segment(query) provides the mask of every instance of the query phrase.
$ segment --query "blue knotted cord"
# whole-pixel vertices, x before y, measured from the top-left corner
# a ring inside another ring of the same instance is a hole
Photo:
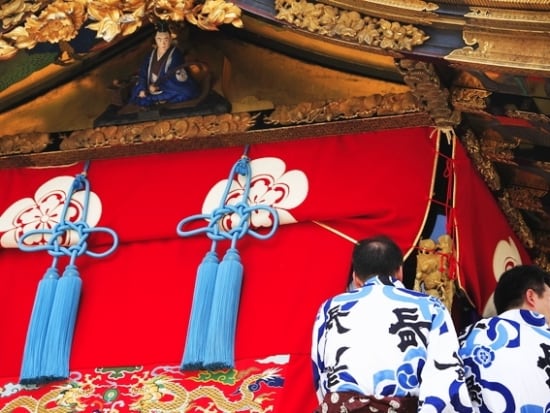
[[[20,380],[22,384],[34,384],[67,378],[69,373],[69,360],[75,321],[78,308],[82,281],[75,264],[76,258],[85,254],[97,258],[105,257],[113,252],[118,246],[118,236],[112,229],[100,227],[90,228],[87,222],[90,194],[90,185],[86,176],[90,162],[86,161],[83,173],[76,175],[65,199],[59,222],[50,229],[42,229],[27,231],[18,241],[19,249],[23,251],[47,251],[52,257],[52,263],[39,283],[27,334]],[[90,235],[99,232],[106,232],[113,237],[113,246],[104,252],[89,251],[87,241]],[[83,210],[79,219],[73,222],[66,218],[73,196],[80,191],[84,191]],[[47,241],[44,245],[25,246],[25,240],[36,235]],[[61,278],[57,269],[59,259],[64,256],[69,257],[69,261]],[[78,241],[73,245],[64,245],[63,240],[68,239],[71,232],[78,234]]]
[[[233,366],[234,350],[234,339],[243,269],[236,246],[237,242],[247,234],[257,239],[267,239],[273,236],[279,225],[279,217],[275,209],[267,205],[258,204],[250,206],[249,201],[252,174],[247,144],[244,154],[234,165],[229,175],[227,183],[218,207],[208,214],[197,214],[181,220],[177,227],[178,235],[184,237],[205,234],[212,240],[211,248],[199,266],[198,270],[185,350],[181,366],[181,370],[192,370],[200,368],[229,368]],[[251,215],[260,210],[266,210],[274,220],[271,229],[268,233],[261,233],[251,228]],[[237,174],[245,177],[243,192],[240,201],[232,205],[227,204],[227,198]],[[227,240],[232,242],[220,264],[217,258],[216,251],[218,241]],[[238,225],[225,231],[222,223],[224,218],[234,214],[238,215]],[[208,220],[208,226],[191,230],[184,230],[185,225],[202,220]]]
[[[229,176],[228,181],[221,199],[219,207],[215,209],[209,214],[198,214],[185,218],[178,223],[177,230],[177,234],[183,237],[187,237],[205,233],[213,242],[212,249],[216,248],[216,241],[227,240],[232,240],[232,247],[235,247],[236,241],[248,234],[253,237],[259,239],[267,239],[274,235],[279,225],[279,216],[275,209],[268,205],[258,204],[250,206],[248,200],[251,187],[251,174],[250,159],[245,154],[235,164],[232,169]],[[273,224],[269,233],[263,234],[250,228],[251,216],[253,213],[262,210],[266,210],[273,218]],[[242,198],[239,202],[233,205],[227,205],[226,200],[231,188],[234,179],[237,174],[246,177]],[[226,231],[222,230],[223,226],[219,224],[226,215],[236,214],[240,217],[239,225]],[[184,226],[192,222],[206,219],[210,223],[205,227],[192,230],[183,230]]]
[[[119,241],[116,232],[109,228],[101,227],[90,227],[86,221],[88,213],[90,193],[90,184],[86,176],[89,165],[89,161],[87,161],[83,172],[75,176],[73,182],[65,200],[60,221],[51,229],[38,229],[25,232],[18,241],[18,246],[20,250],[28,252],[41,251],[46,250],[54,259],[54,266],[57,262],[57,258],[64,256],[70,257],[70,264],[74,264],[76,258],[84,254],[88,255],[95,258],[102,258],[112,253],[118,246]],[[99,253],[88,250],[87,238],[94,232],[105,232],[111,235],[113,239],[113,245],[106,251]],[[72,222],[66,220],[67,213],[74,193],[85,190],[85,196],[83,202],[83,211],[79,220]],[[42,245],[27,246],[24,242],[27,238],[37,235],[45,236],[50,235],[46,243]],[[69,234],[72,230],[78,234],[78,241],[76,244],[67,246],[62,243],[64,234]]]

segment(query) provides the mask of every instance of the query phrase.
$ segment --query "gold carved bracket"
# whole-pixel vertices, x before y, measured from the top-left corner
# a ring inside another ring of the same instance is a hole
[[[443,127],[454,127],[460,123],[460,113],[452,109],[450,105],[450,95],[449,90],[442,86],[440,79],[435,70],[433,64],[425,62],[406,59],[397,59],[396,64],[402,75],[405,83],[411,88],[413,93],[426,111],[429,113],[436,126]]]
[[[455,50],[448,54],[445,59],[456,64],[465,64],[476,65],[480,67],[500,67],[512,72],[520,73],[529,72],[538,72],[550,75],[550,64],[548,60],[550,53],[550,44],[547,34],[543,36],[530,32],[489,32],[485,30],[468,29],[463,32],[463,40],[467,46],[461,49]]]

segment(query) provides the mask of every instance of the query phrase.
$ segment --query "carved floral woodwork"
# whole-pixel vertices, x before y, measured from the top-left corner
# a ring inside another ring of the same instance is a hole
[[[469,129],[460,137],[473,162],[479,172],[484,179],[489,188],[493,191],[499,191],[501,188],[501,182],[500,177],[491,161],[484,154],[481,149],[481,145],[478,138],[475,135],[472,130]]]
[[[492,92],[481,89],[454,87],[451,93],[451,102],[453,107],[461,112],[478,113],[482,113],[486,111],[488,99],[491,96]]]
[[[276,19],[286,22],[290,25],[322,36],[333,37],[355,42],[361,45],[366,45],[388,50],[412,50],[415,46],[422,45],[429,37],[424,31],[410,24],[404,24],[394,21],[368,16],[354,10],[344,10],[327,4],[311,2],[304,0],[275,0]]]
[[[377,94],[363,97],[355,97],[317,102],[305,102],[294,105],[281,105],[275,108],[273,112],[264,119],[265,124],[278,125],[292,125],[358,118],[394,115],[418,112],[420,111],[418,101],[411,92],[397,94],[391,93],[384,95]]]
[[[51,139],[49,133],[42,133],[37,132],[33,133],[30,133],[0,137],[0,156],[5,155],[27,153],[36,153],[41,152],[46,149],[47,145],[51,143]]]
[[[200,116],[125,125],[98,127],[93,129],[74,131],[64,138],[60,145],[60,150],[81,149],[142,143],[157,141],[165,141],[197,137],[212,136],[218,134],[244,132],[254,125],[254,116],[247,113],[229,114]]]
[[[0,34],[0,60],[6,60],[14,57],[20,49],[33,49],[38,43],[60,43],[67,49],[67,43],[78,35],[79,31],[85,28],[96,32],[96,38],[110,42],[118,36],[128,36],[149,21],[162,20],[174,22],[187,22],[205,30],[217,30],[220,25],[229,24],[242,28],[241,11],[239,7],[223,0],[209,0],[201,1],[187,0],[182,2],[177,0],[136,0],[122,1],[78,0],[70,1],[66,0],[40,1],[12,0],[3,3],[0,7],[0,19],[2,23]]]

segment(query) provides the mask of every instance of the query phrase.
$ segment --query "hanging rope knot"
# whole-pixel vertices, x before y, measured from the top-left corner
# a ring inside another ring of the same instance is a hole
[[[204,233],[213,241],[229,240],[240,239],[247,234],[258,239],[266,239],[272,236],[278,227],[278,215],[275,209],[269,206],[263,205],[256,205],[250,206],[243,202],[238,204],[228,205],[214,209],[211,214],[199,214],[188,217],[180,221],[177,227],[177,232],[179,236],[186,237]],[[251,229],[251,217],[255,211],[266,210],[273,218],[273,224],[269,232],[264,233]],[[184,230],[184,227],[192,222],[203,220],[210,221],[206,227],[190,230]],[[227,220],[231,220],[233,225],[226,229],[228,226],[223,224]]]
[[[438,139],[443,135],[446,137],[448,144],[452,144],[451,143],[457,136],[453,126],[437,126],[430,134],[430,138],[433,138],[434,135],[436,135]]]
[[[279,218],[277,211],[271,206],[263,204],[249,205],[249,196],[252,176],[250,165],[250,159],[244,154],[234,165],[229,176],[224,192],[221,198],[220,205],[209,214],[198,214],[185,218],[178,223],[177,230],[178,235],[184,237],[196,235],[200,233],[205,233],[212,241],[231,240],[234,242],[248,234],[258,239],[266,239],[272,236],[278,228]],[[272,225],[270,231],[266,233],[261,233],[251,229],[252,219],[253,214],[262,210],[267,211],[272,218]],[[238,202],[228,204],[227,199],[237,173],[245,178],[242,193]],[[184,226],[199,220],[206,220],[210,222],[206,227],[190,230],[184,230]]]
[[[238,238],[242,238],[246,233],[248,231],[250,219],[250,209],[247,204],[240,202],[236,204],[229,204],[215,209],[211,215],[211,222],[217,229],[217,233],[220,239],[233,239],[236,234]],[[223,230],[223,228],[228,228],[227,230]],[[225,221],[229,221],[227,225]]]
[[[243,155],[240,160],[237,161],[235,168],[235,172],[239,174],[244,176],[248,176],[250,172],[249,163],[250,159],[245,155]]]
[[[114,231],[108,228],[100,227],[90,227],[86,222],[82,221],[72,222],[64,220],[54,226],[51,230],[43,229],[29,231],[23,234],[19,241],[19,248],[23,251],[37,251],[46,250],[51,256],[60,257],[64,255],[70,257],[76,257],[85,254],[98,258],[106,256],[112,253],[118,246],[118,236]],[[108,250],[101,252],[94,252],[89,250],[87,240],[92,233],[97,233],[104,232],[109,234],[114,241]],[[25,239],[39,235],[47,240],[46,244],[29,246],[25,245]],[[67,244],[70,236],[76,232],[78,241],[73,244]]]
[[[222,218],[228,215],[231,222],[231,226],[226,232],[227,238],[232,240],[236,239],[240,239],[246,235],[250,227],[250,209],[247,204],[240,202],[234,205],[227,205],[223,208],[219,208],[218,211],[222,212]]]
[[[86,251],[87,247],[86,239],[88,238],[88,233],[84,232],[84,228],[89,226],[87,224],[80,221],[76,222],[62,221],[53,228],[50,239],[55,247],[65,251],[65,255],[76,256],[80,256]],[[67,234],[66,238],[68,238],[68,234],[70,234],[74,232],[78,234],[78,240],[77,244],[70,245],[66,248],[62,243],[58,242],[63,239],[63,235]]]
[[[75,258],[84,254],[99,258],[109,255],[118,247],[118,236],[114,231],[108,228],[100,227],[92,227],[86,222],[89,204],[90,192],[90,185],[85,171],[75,176],[68,193],[65,199],[60,221],[50,229],[38,229],[25,232],[18,241],[19,248],[23,251],[36,251],[45,250],[51,255],[55,257],[66,256]],[[90,234],[100,232],[104,232],[110,235],[113,239],[113,243],[110,248],[103,252],[97,252],[89,251],[87,241]],[[67,213],[72,202],[75,194],[81,191],[85,191],[83,202],[83,209],[78,220],[74,221],[67,219]],[[26,245],[26,239],[37,236],[47,241],[41,245]],[[76,242],[73,241],[76,235]]]
[[[79,192],[77,191],[85,190],[87,187],[88,182],[86,176],[86,174],[87,173],[83,172],[75,176],[72,187],[72,192]]]
[[[457,137],[456,133],[453,127],[451,126],[447,126],[443,127],[439,127],[440,130],[442,134],[446,137],[448,145],[449,144],[450,145],[454,138],[455,139]]]

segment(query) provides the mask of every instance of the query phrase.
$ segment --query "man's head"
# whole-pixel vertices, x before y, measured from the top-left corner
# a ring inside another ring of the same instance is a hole
[[[494,294],[494,302],[496,310],[498,314],[510,309],[521,308],[539,312],[545,316],[548,322],[550,322],[550,274],[535,265],[518,265],[504,272],[498,281]]]
[[[155,42],[158,48],[164,51],[168,49],[171,45],[173,38],[172,33],[169,26],[167,22],[161,21],[156,24]]]
[[[155,42],[157,46],[158,47],[164,50],[168,49],[170,46],[172,42],[172,37],[170,33],[171,32],[163,31],[158,31],[155,35]]]
[[[402,280],[403,253],[397,244],[392,240],[386,236],[381,235],[359,241],[354,248],[352,256],[354,275],[357,279],[355,283],[361,285],[369,278],[377,275],[388,276],[394,276]]]

